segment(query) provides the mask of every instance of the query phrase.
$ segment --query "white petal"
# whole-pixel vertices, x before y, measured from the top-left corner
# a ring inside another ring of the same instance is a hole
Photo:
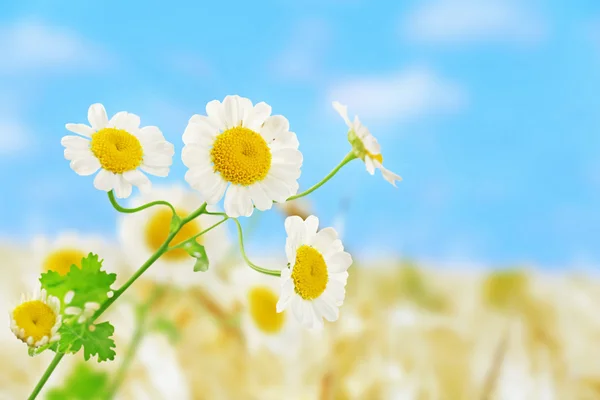
[[[368,152],[373,155],[376,155],[381,153],[381,148],[376,138],[370,134],[367,135],[367,136],[362,139],[361,140],[364,146],[367,151]]]
[[[351,265],[353,260],[350,254],[346,252],[340,252],[331,256],[326,259],[326,263],[330,271],[334,273],[340,273],[346,271]]]
[[[90,136],[96,131],[89,126],[84,124],[79,124],[69,123],[67,124],[66,125],[66,129],[74,133],[88,137],[92,137]]]
[[[265,121],[260,133],[267,143],[268,144],[279,137],[284,132],[289,131],[289,124],[288,120],[284,117],[280,115],[275,115],[267,118]]]
[[[231,217],[236,218],[240,216],[251,216],[253,209],[251,199],[246,188],[236,185],[230,185],[225,194],[224,207],[226,214]]]
[[[71,161],[70,166],[78,175],[82,176],[86,176],[91,175],[97,171],[101,167],[100,162],[94,156],[89,156],[85,158],[75,159]]]
[[[400,176],[383,167],[383,165],[376,160],[374,160],[374,165],[381,170],[383,176],[385,180],[397,188],[396,181],[400,181],[403,179]]]
[[[169,167],[160,167],[150,166],[143,164],[140,167],[141,170],[149,174],[160,177],[167,177],[169,173]]]
[[[69,149],[78,150],[86,150],[90,148],[90,140],[82,138],[83,137],[70,135],[68,136],[64,136],[61,140],[61,145]]]
[[[250,187],[249,193],[252,200],[258,210],[263,211],[268,210],[272,208],[273,202],[267,195],[264,191],[260,182],[258,182]]]
[[[272,152],[272,163],[275,164],[293,165],[300,166],[303,161],[303,156],[301,152],[296,149],[289,148],[280,149]]]
[[[297,320],[298,322],[302,323],[304,318],[304,314],[303,301],[298,297],[294,297],[291,302],[292,313]]]
[[[227,182],[222,179],[219,174],[216,174],[211,167],[203,169],[191,168],[185,175],[185,179],[191,187],[199,191],[204,199],[209,204],[215,204],[219,202],[223,196],[227,187]]]
[[[367,170],[369,174],[374,175],[375,169],[375,167],[373,161],[369,156],[365,156],[365,160],[364,161],[366,166],[366,170]]]
[[[162,133],[158,127],[154,126],[145,126],[139,130],[138,138],[141,142],[145,142],[149,143],[159,141],[166,141]]]
[[[269,197],[273,200],[277,202],[283,202],[292,195],[293,189],[294,187],[291,182],[287,182],[280,179],[271,174],[270,174],[261,182],[263,188]]]
[[[348,116],[347,106],[343,105],[336,101],[335,101],[331,103],[333,107],[344,120],[346,124],[349,128],[352,128],[352,124]]]
[[[130,133],[137,132],[139,129],[140,121],[140,117],[134,114],[123,111],[117,113],[111,118],[109,122],[109,126],[124,130]]]
[[[307,241],[312,242],[313,237],[315,236],[318,228],[319,222],[319,218],[313,215],[309,215],[306,219],[304,223],[306,228],[307,237]]]
[[[88,120],[92,128],[96,131],[107,127],[108,123],[108,119],[106,111],[103,105],[99,103],[97,103],[90,106],[88,110]]]
[[[124,179],[122,175],[117,175],[115,181],[114,193],[117,198],[127,198],[131,195],[132,191],[132,185]]]
[[[281,290],[281,294],[276,307],[276,311],[279,313],[286,309],[290,303],[293,297],[294,293],[294,285],[292,279],[287,279],[282,286]]]
[[[224,113],[223,106],[218,100],[214,100],[206,104],[206,111],[207,115],[212,121],[213,125],[217,126],[219,130],[224,130],[226,126],[225,117]]]
[[[313,241],[311,245],[322,254],[324,255],[330,247],[333,242],[338,239],[338,235],[335,229],[330,227],[327,227],[318,232]]]
[[[345,283],[338,281],[340,280],[332,279],[327,283],[327,287],[326,289],[335,301],[337,306],[341,306],[344,300],[345,296]]]
[[[149,154],[145,154],[143,158],[143,164],[148,166],[161,167],[168,167],[172,165],[172,156],[168,154],[154,153]]]
[[[201,118],[200,117],[187,125],[183,135],[183,142],[187,145],[197,143],[207,147],[212,147],[215,138],[220,134],[220,130],[215,128],[210,122],[207,117]]]
[[[183,147],[182,154],[182,161],[186,167],[190,168],[196,167],[202,169],[208,168],[211,166],[210,151],[196,144],[189,144]]]
[[[332,298],[331,303],[327,300],[327,294],[323,293],[319,298],[315,299],[314,303],[317,308],[322,316],[327,320],[331,322],[336,321],[339,317],[339,309],[335,305]]]
[[[143,173],[139,170],[135,170],[129,171],[123,173],[123,178],[130,183],[138,187],[142,193],[148,193],[151,189],[151,183],[148,177]]]
[[[222,103],[224,112],[226,127],[228,129],[238,126],[241,126],[244,113],[244,110],[240,106],[239,102],[240,96],[234,95],[227,95]]]
[[[102,190],[107,192],[111,190],[115,187],[117,178],[116,174],[106,170],[102,169],[96,176],[94,180],[94,187],[99,190]]]
[[[244,126],[255,131],[259,130],[259,129],[271,113],[271,106],[270,106],[264,102],[259,102],[261,103],[256,104],[246,117],[244,122]]]
[[[299,149],[299,142],[295,133],[288,131],[284,132],[280,133],[278,137],[270,145],[271,151],[274,152],[280,149],[288,148]]]

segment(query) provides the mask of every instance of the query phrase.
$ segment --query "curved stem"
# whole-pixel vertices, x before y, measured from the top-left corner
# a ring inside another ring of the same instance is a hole
[[[319,182],[307,190],[303,192],[290,197],[285,201],[289,201],[306,196],[319,188],[332,178],[332,177],[336,175],[339,170],[345,165],[351,161],[357,158],[355,154],[351,150],[345,157],[332,171]]]
[[[50,364],[47,368],[43,375],[29,397],[28,396],[28,400],[32,400],[36,398],[55,369],[63,357],[64,357],[65,353],[57,352],[55,356]]]
[[[281,272],[276,270],[271,270],[260,267],[250,261],[247,256],[245,251],[243,239],[243,234],[241,225],[235,217],[231,219],[236,223],[238,232],[240,249],[243,257],[246,263],[253,269],[264,274],[275,276],[281,276]]]
[[[138,212],[156,205],[164,205],[170,208],[173,214],[177,214],[172,204],[166,201],[160,200],[151,202],[135,208],[125,208],[118,204],[114,196],[114,193],[111,189],[108,193],[109,200],[111,204],[118,212],[125,213],[129,214]]]
[[[199,237],[205,234],[211,230],[215,228],[229,219],[229,217],[225,216],[225,218],[206,229],[195,235],[175,245],[168,248],[168,251],[183,247],[187,243],[195,240]]]
[[[198,217],[199,215],[204,214],[212,214],[208,212],[206,212],[207,204],[205,201],[199,208],[190,214],[186,217],[182,219],[181,223],[181,227],[182,226],[188,223]]]
[[[137,325],[135,331],[122,362],[115,376],[114,381],[106,395],[106,399],[112,399],[124,381],[126,376],[126,373],[146,333],[146,320],[151,307],[160,297],[165,292],[165,288],[161,287],[156,287],[148,300],[140,307],[137,319]]]

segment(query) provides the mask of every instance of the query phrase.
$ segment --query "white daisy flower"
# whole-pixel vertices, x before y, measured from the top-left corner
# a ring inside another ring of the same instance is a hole
[[[61,338],[58,331],[62,323],[62,318],[60,314],[61,304],[60,300],[54,296],[49,296],[43,288],[38,294],[34,295],[22,296],[20,304],[15,307],[10,314],[10,326],[11,330],[16,336],[30,347],[35,348],[57,341]]]
[[[332,103],[334,108],[344,120],[349,128],[348,138],[353,147],[354,152],[358,158],[362,159],[365,163],[367,171],[373,176],[376,168],[380,169],[385,180],[395,186],[397,181],[402,181],[401,177],[383,167],[383,159],[378,141],[360,121],[357,115],[352,123],[348,117],[347,106],[343,105],[336,101]]]
[[[241,327],[249,350],[253,353],[265,348],[274,354],[284,356],[294,356],[299,349],[300,342],[298,325],[291,315],[285,311],[278,313],[276,307],[279,295],[280,281],[277,277],[269,276],[258,273],[244,265],[235,269],[232,274],[232,282],[236,288],[242,308]]]
[[[160,283],[174,284],[179,287],[186,288],[197,286],[207,287],[221,284],[214,270],[223,259],[229,249],[229,242],[225,224],[222,224],[198,238],[198,243],[204,246],[209,260],[209,273],[200,273],[192,271],[196,260],[183,249],[174,249],[161,256],[144,274],[144,278],[150,279]],[[123,248],[127,249],[126,256],[131,267],[136,269],[155,253],[167,238],[169,234],[172,212],[168,207],[156,206],[138,213],[121,215],[119,221],[119,235]],[[198,194],[180,185],[154,187],[150,193],[140,195],[130,201],[130,207],[136,207],[146,203],[158,200],[165,200],[171,203],[180,217],[184,218],[202,205],[203,201]],[[223,219],[223,217],[203,214],[182,227],[171,243],[172,247],[208,228]]]
[[[203,195],[208,204],[216,204],[225,196],[224,206],[226,214],[232,217],[251,216],[254,207],[262,211],[270,209],[274,201],[283,202],[298,191],[298,180],[303,159],[295,133],[289,131],[289,121],[281,115],[270,116],[271,107],[263,102],[253,105],[251,100],[237,96],[226,96],[222,103],[216,100],[209,102],[206,107],[207,116],[193,115],[183,135],[184,147],[182,153],[182,161],[189,169],[185,176],[186,181]]]
[[[281,295],[277,305],[277,311],[280,312],[290,307],[297,320],[310,329],[323,327],[323,317],[329,321],[336,321],[339,316],[339,308],[343,303],[345,292],[345,287],[348,275],[347,270],[353,262],[350,254],[344,252],[343,244],[338,238],[337,232],[332,228],[326,228],[317,232],[319,220],[314,216],[310,216],[305,220],[293,215],[285,220],[285,228],[287,233],[286,250],[289,268],[284,268],[281,273]]]
[[[121,198],[128,198],[132,191],[132,185],[138,186],[141,191],[147,191],[152,183],[142,171],[157,176],[164,177],[168,175],[174,153],[174,148],[172,144],[166,141],[161,131],[156,126],[147,126],[140,129],[140,118],[136,115],[123,111],[116,114],[109,120],[103,104],[92,104],[88,111],[88,119],[91,127],[84,124],[66,124],[66,129],[82,136],[66,136],[62,138],[61,143],[65,148],[64,154],[66,159],[71,161],[70,166],[78,174],[84,176],[92,175],[100,169],[94,180],[94,185],[97,189],[107,191],[114,190],[116,197]]]
[[[34,276],[39,276],[40,272],[54,271],[64,276],[70,271],[72,264],[81,268],[81,261],[91,253],[97,254],[103,262],[103,269],[109,272],[115,272],[118,257],[114,247],[100,236],[80,234],[73,231],[61,233],[54,238],[50,238],[41,235],[34,237],[31,246],[32,252],[34,259],[34,267],[30,274]]]

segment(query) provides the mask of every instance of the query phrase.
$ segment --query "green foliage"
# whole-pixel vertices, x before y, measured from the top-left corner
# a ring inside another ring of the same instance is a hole
[[[207,254],[205,248],[194,240],[193,240],[186,243],[183,247],[190,256],[196,259],[194,267],[194,272],[206,272],[209,267],[209,262]]]
[[[60,330],[61,338],[58,344],[57,351],[64,352],[77,353],[83,346],[84,354],[84,358],[87,362],[93,356],[97,356],[98,362],[109,360],[113,360],[116,354],[114,350],[115,344],[111,337],[114,332],[114,327],[108,322],[104,322],[96,325],[78,324],[72,323],[63,325]]]
[[[165,318],[158,318],[154,320],[151,326],[151,330],[158,333],[164,334],[168,339],[173,344],[177,342],[180,338],[180,334],[179,330],[175,324],[171,321]]]
[[[46,400],[99,400],[105,398],[108,387],[109,379],[107,373],[95,370],[86,363],[79,363],[73,370],[70,375],[66,379],[61,387],[51,389],[46,396]]]
[[[102,262],[97,255],[90,253],[87,257],[82,259],[81,268],[73,265],[68,273],[63,276],[54,271],[49,271],[41,275],[40,280],[41,285],[49,294],[58,297],[62,302],[68,292],[73,291],[74,295],[73,300],[67,305],[83,308],[86,302],[93,302],[101,304],[108,299],[107,293],[111,290],[111,285],[116,281],[116,274],[112,273],[110,274],[102,270]]]

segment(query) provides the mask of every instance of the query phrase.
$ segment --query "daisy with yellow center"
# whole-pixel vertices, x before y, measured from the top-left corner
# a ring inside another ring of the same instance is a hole
[[[206,107],[206,116],[194,115],[190,120],[183,136],[184,146],[182,154],[182,161],[189,169],[185,177],[190,186],[200,192],[208,204],[216,204],[225,196],[224,206],[225,211],[230,217],[251,216],[254,207],[262,211],[270,209],[274,201],[281,202],[298,192],[298,180],[303,159],[295,133],[289,131],[289,122],[281,115],[270,116],[272,107],[263,102],[253,105],[249,99],[238,96],[227,96],[222,103],[216,100],[209,102]]]
[[[38,295],[28,296],[22,296],[21,303],[14,308],[10,314],[11,328],[12,332],[21,340],[26,343],[29,347],[36,348],[59,340],[60,336],[58,332],[62,322],[62,318],[60,314],[61,304],[59,299],[53,296],[48,296],[44,289]]]
[[[83,124],[67,124],[65,128],[81,136],[64,136],[61,142],[65,149],[64,154],[66,159],[71,161],[70,166],[78,174],[84,176],[92,175],[100,170],[94,180],[94,185],[97,189],[107,191],[113,190],[117,198],[126,198],[130,196],[132,191],[132,186],[137,186],[143,191],[147,191],[151,185],[150,180],[143,172],[162,177],[168,176],[174,153],[174,146],[165,140],[160,130],[154,126],[147,126],[140,129],[140,118],[136,115],[126,112],[118,112],[109,120],[103,104],[92,104],[88,111],[88,119],[91,126]]]
[[[198,238],[198,243],[204,246],[209,260],[211,274],[201,274],[193,271],[195,260],[184,249],[180,248],[171,250],[162,255],[144,275],[145,278],[161,283],[170,283],[180,287],[189,287],[197,285],[213,284],[218,277],[214,270],[223,258],[228,249],[228,240],[226,228],[221,224]],[[122,246],[127,250],[126,254],[127,260],[132,269],[137,269],[153,254],[157,251],[169,235],[172,212],[168,207],[153,207],[138,213],[121,215],[119,222],[119,235]],[[171,186],[155,186],[150,193],[144,194],[132,199],[130,203],[131,207],[135,207],[157,200],[165,200],[173,205],[179,217],[184,218],[202,205],[202,198],[196,193],[180,185]],[[204,214],[184,225],[171,242],[170,247],[174,246],[212,226],[223,219],[222,217]]]
[[[41,273],[50,271],[54,271],[63,276],[70,271],[72,264],[81,269],[81,261],[91,252],[97,254],[101,254],[103,259],[103,266],[106,271],[115,272],[115,268],[117,261],[117,254],[114,248],[100,236],[88,235],[79,234],[75,232],[64,232],[51,239],[44,236],[36,236],[33,240],[31,246],[34,258],[33,268],[31,270],[31,279],[35,279]]]
[[[353,122],[348,118],[347,106],[343,105],[336,101],[332,103],[334,108],[345,121],[349,129],[348,138],[353,147],[353,150],[356,156],[364,161],[368,172],[373,176],[376,168],[380,169],[385,180],[395,186],[397,181],[402,181],[401,177],[383,167],[383,158],[378,141],[360,121],[357,115]]]
[[[348,275],[347,271],[352,263],[352,258],[344,249],[343,245],[336,231],[332,228],[327,228],[317,231],[319,222],[317,217],[311,215],[305,220],[297,216],[286,218],[285,225],[287,235],[286,250],[289,266],[281,271],[281,294],[277,306],[278,313],[290,308],[298,321],[308,329],[323,328],[323,318],[329,321],[336,321],[339,316],[339,308],[343,303],[345,292],[345,287]]]
[[[234,270],[232,274],[232,280],[237,292],[242,311],[241,326],[248,349],[253,353],[265,348],[274,354],[284,356],[293,356],[299,348],[298,326],[292,316],[287,312],[278,313],[276,307],[279,296],[279,278],[257,273],[244,265]]]

